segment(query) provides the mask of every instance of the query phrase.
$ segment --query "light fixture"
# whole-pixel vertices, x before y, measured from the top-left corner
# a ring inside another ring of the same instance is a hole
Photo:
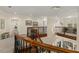
[[[7,6],[10,8],[12,8],[12,6]]]
[[[50,8],[55,9],[60,9],[62,7],[58,6],[53,6]]]

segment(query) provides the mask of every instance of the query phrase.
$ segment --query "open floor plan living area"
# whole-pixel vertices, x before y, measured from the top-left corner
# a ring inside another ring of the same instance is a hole
[[[0,6],[0,53],[79,53],[79,25],[78,27],[79,23],[79,6]]]

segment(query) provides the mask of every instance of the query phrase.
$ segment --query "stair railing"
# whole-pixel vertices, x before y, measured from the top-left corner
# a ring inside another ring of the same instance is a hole
[[[79,53],[79,51],[70,50],[62,48],[52,45],[44,43],[42,43],[35,41],[28,37],[21,35],[15,35],[15,52],[18,53],[16,52],[23,53],[37,53],[50,52],[48,53],[52,52],[63,53]],[[39,49],[40,46],[42,49]],[[17,42],[19,39],[19,43]],[[18,45],[20,46],[17,46]],[[46,52],[46,50],[47,50],[47,51]]]

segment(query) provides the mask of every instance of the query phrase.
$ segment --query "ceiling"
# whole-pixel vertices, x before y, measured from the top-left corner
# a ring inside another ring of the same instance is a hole
[[[10,7],[6,6],[0,6],[0,12],[1,10],[0,14],[2,12],[5,14],[10,15],[23,16],[61,16],[59,17],[64,16],[72,16],[77,15],[78,11],[77,11],[79,7],[77,6],[64,6],[57,8],[56,8],[52,6],[14,6]]]

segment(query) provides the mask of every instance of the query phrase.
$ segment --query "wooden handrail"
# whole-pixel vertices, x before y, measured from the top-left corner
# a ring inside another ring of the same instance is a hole
[[[19,39],[25,40],[24,41],[34,45],[34,46],[38,46],[45,49],[52,51],[60,52],[67,53],[79,53],[79,51],[75,51],[62,48],[54,46],[55,45],[51,45],[44,43],[37,42],[28,37],[25,37],[21,35],[16,35],[16,38]]]

